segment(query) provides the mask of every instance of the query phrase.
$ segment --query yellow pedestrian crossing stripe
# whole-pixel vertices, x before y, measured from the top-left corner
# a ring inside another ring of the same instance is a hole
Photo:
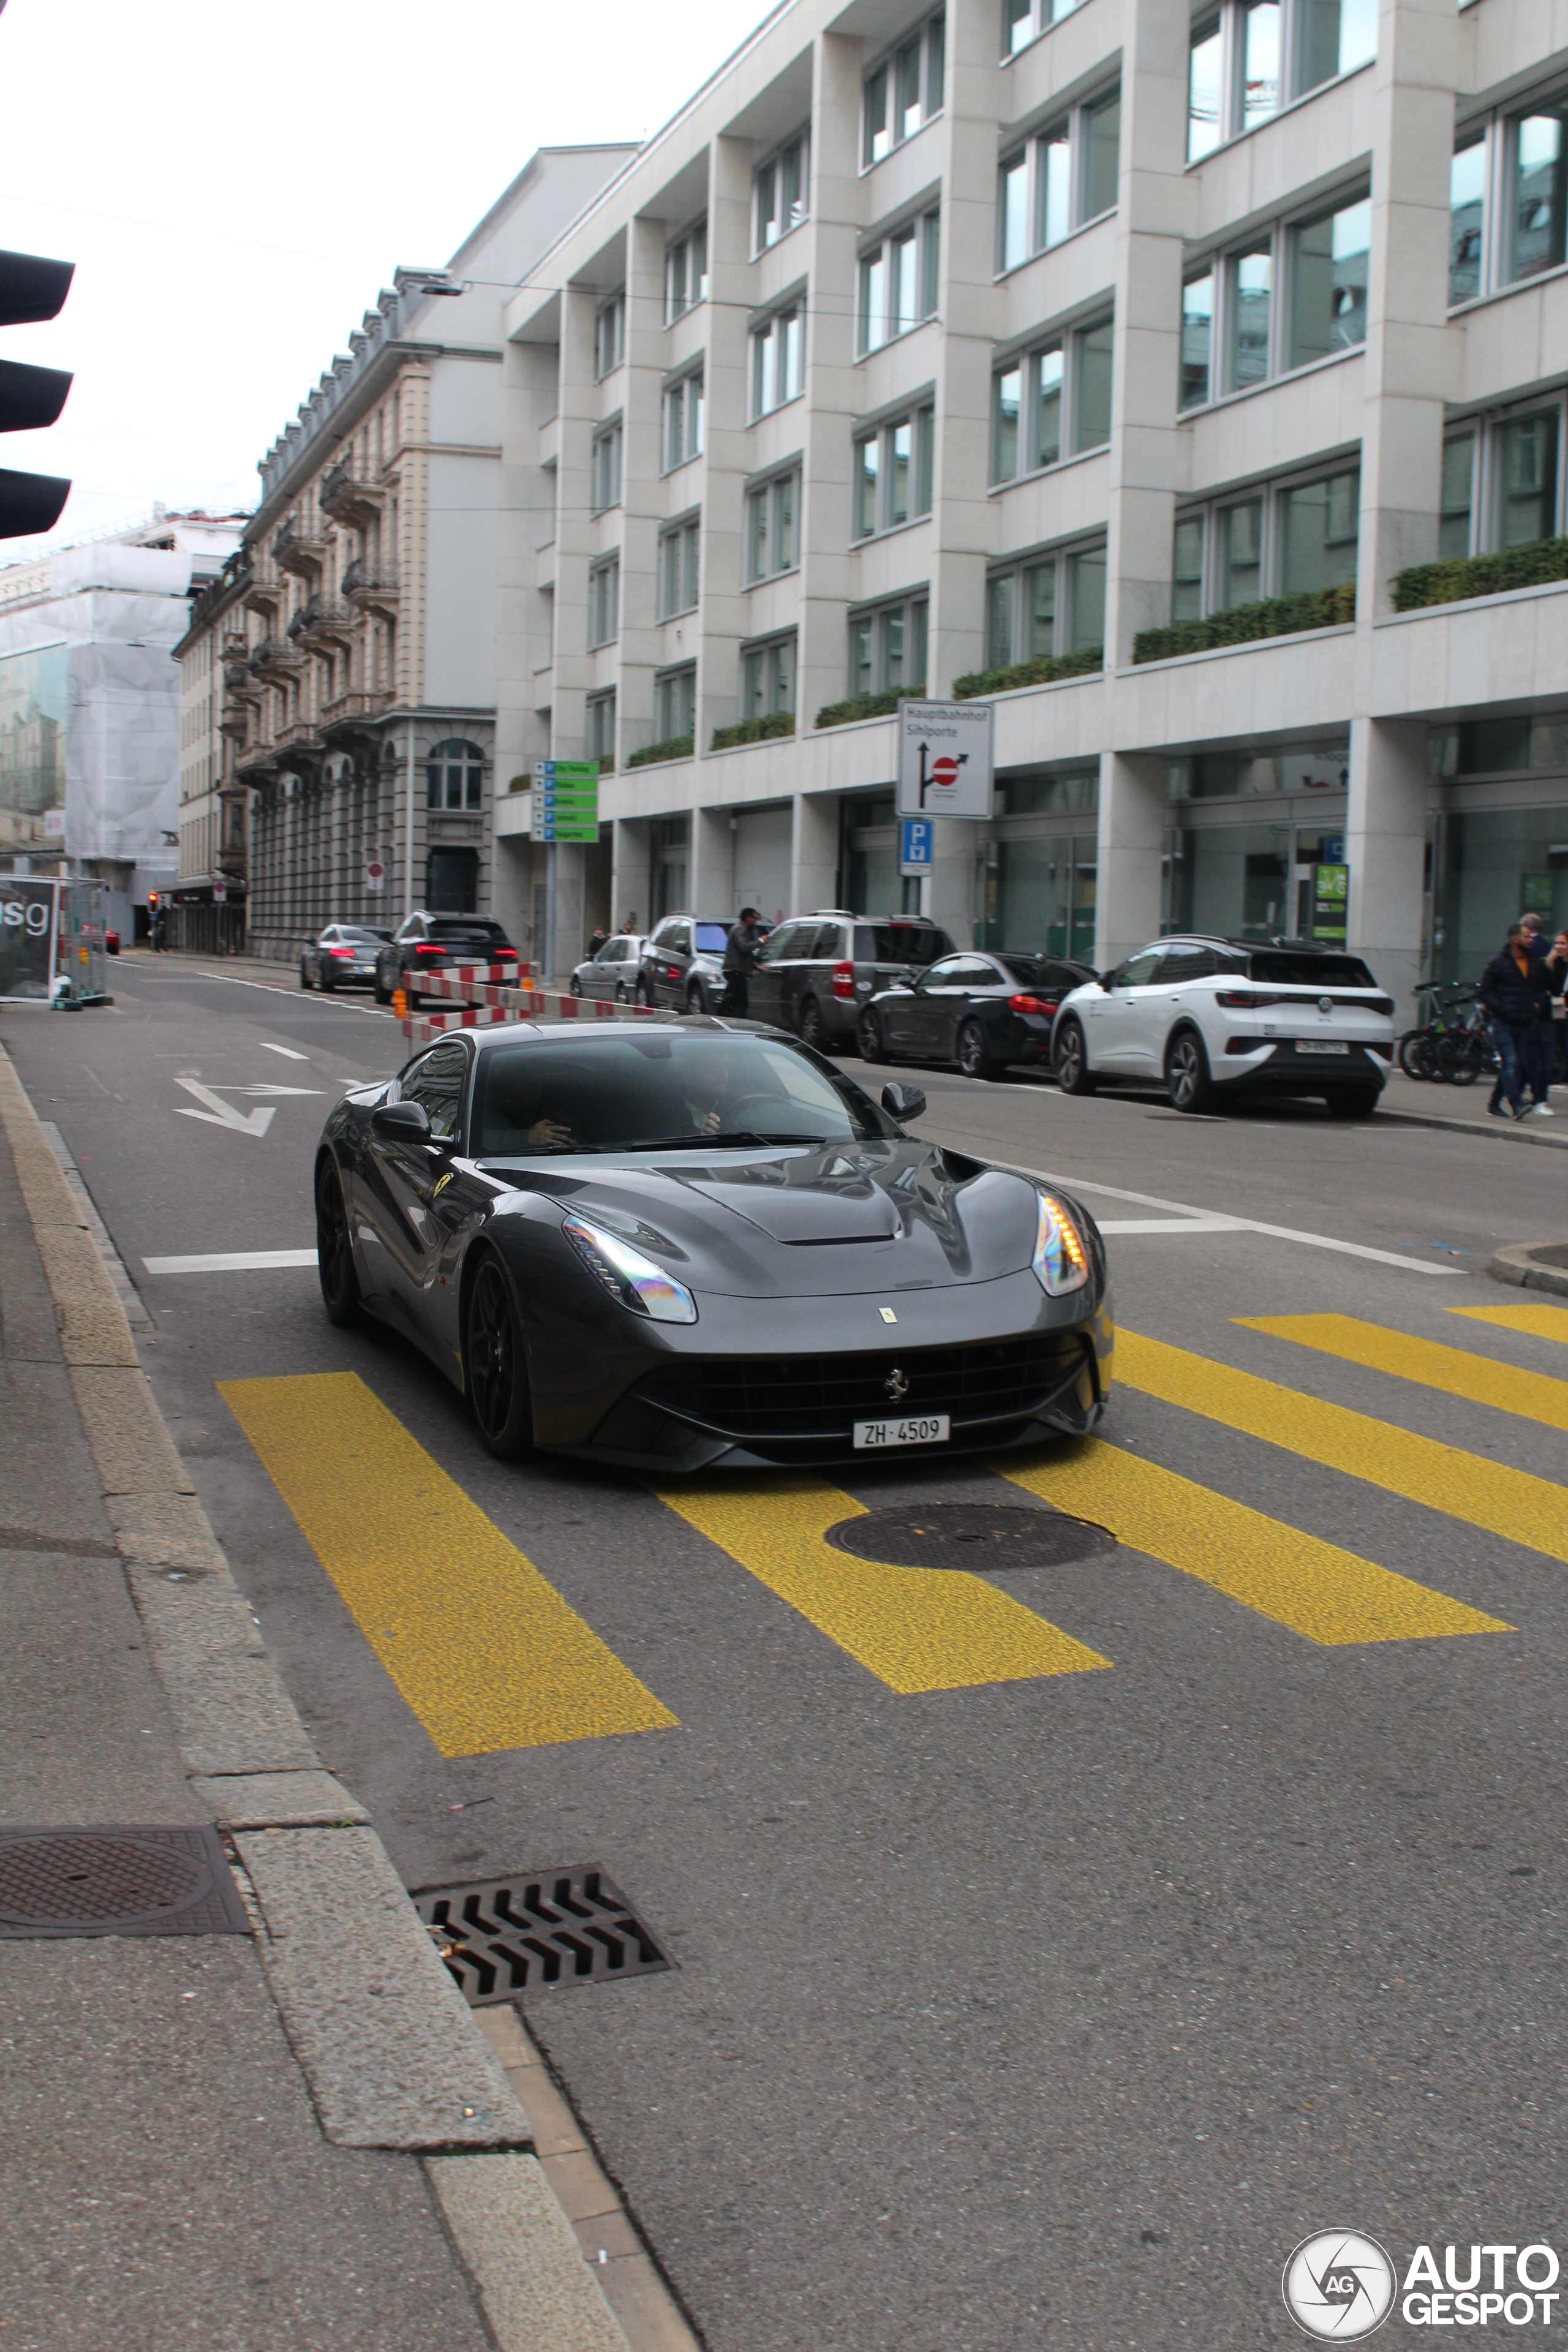
[[[1568,1490],[1544,1478],[1412,1433],[1356,1412],[1123,1328],[1116,1340],[1116,1375],[1123,1384],[1232,1427],[1317,1463],[1559,1559],[1568,1556]]]
[[[1243,1326],[1475,1402],[1568,1432],[1568,1381],[1339,1314],[1237,1318]]]
[[[1005,1457],[994,1465],[1014,1483],[1057,1507],[1105,1526],[1124,1544],[1193,1576],[1298,1633],[1324,1645],[1426,1638],[1510,1630],[1501,1622],[1107,1443],[1088,1439],[1066,1444],[1023,1465]]]
[[[1524,1303],[1510,1306],[1471,1307],[1447,1310],[1469,1318],[1528,1335],[1568,1344],[1568,1307],[1543,1303]]]
[[[830,1485],[809,1475],[783,1474],[775,1478],[728,1479],[654,1489],[664,1502],[895,1692],[912,1694],[1103,1668],[1111,1664],[996,1588],[968,1572],[873,1564],[837,1550],[823,1540],[827,1528],[866,1507]]]
[[[678,1721],[425,1450],[355,1373],[340,1372],[219,1382],[224,1397],[376,1655],[441,1754],[450,1757],[672,1727]]]

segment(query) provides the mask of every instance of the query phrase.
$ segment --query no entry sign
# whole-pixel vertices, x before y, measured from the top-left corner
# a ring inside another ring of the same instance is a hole
[[[900,816],[989,818],[993,806],[993,707],[987,702],[951,703],[905,701],[898,706],[899,762],[897,810]]]

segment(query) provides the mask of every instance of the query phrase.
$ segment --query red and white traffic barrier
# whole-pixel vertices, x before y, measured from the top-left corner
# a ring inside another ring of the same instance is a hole
[[[461,1009],[427,1013],[402,1012],[401,1025],[411,1044],[421,1045],[447,1031],[507,1024],[542,1017],[602,1019],[647,1015],[654,1008],[616,1003],[608,999],[580,998],[569,993],[531,986],[512,987],[486,986],[479,1005],[470,1002],[477,991],[454,973],[452,986],[437,990],[432,979],[422,982],[418,994],[439,994],[461,1001]]]

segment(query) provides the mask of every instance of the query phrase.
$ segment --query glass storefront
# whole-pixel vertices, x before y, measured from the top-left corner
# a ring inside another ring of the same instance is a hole
[[[1531,909],[1544,915],[1551,934],[1568,924],[1568,784],[1559,804],[1528,808],[1450,810],[1437,817],[1433,871],[1432,976],[1445,981],[1473,980],[1503,943],[1508,925]]]
[[[974,945],[1068,957],[1091,964],[1094,951],[1098,857],[1095,822],[1099,793],[1099,764],[1071,771],[1005,776],[997,782],[995,833],[981,845]]]

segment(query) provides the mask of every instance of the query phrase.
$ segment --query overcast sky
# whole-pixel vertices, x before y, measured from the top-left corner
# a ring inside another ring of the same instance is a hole
[[[58,425],[0,440],[0,466],[72,477],[73,491],[51,540],[0,541],[0,563],[140,520],[158,499],[173,509],[250,507],[258,495],[256,466],[400,265],[442,265],[537,146],[641,139],[658,128],[766,13],[766,0],[681,0],[677,10],[639,0],[274,0],[263,10],[198,0],[10,0],[0,16],[1,246],[76,261],[74,288],[57,322],[5,330],[0,356],[73,369],[76,381]]]

